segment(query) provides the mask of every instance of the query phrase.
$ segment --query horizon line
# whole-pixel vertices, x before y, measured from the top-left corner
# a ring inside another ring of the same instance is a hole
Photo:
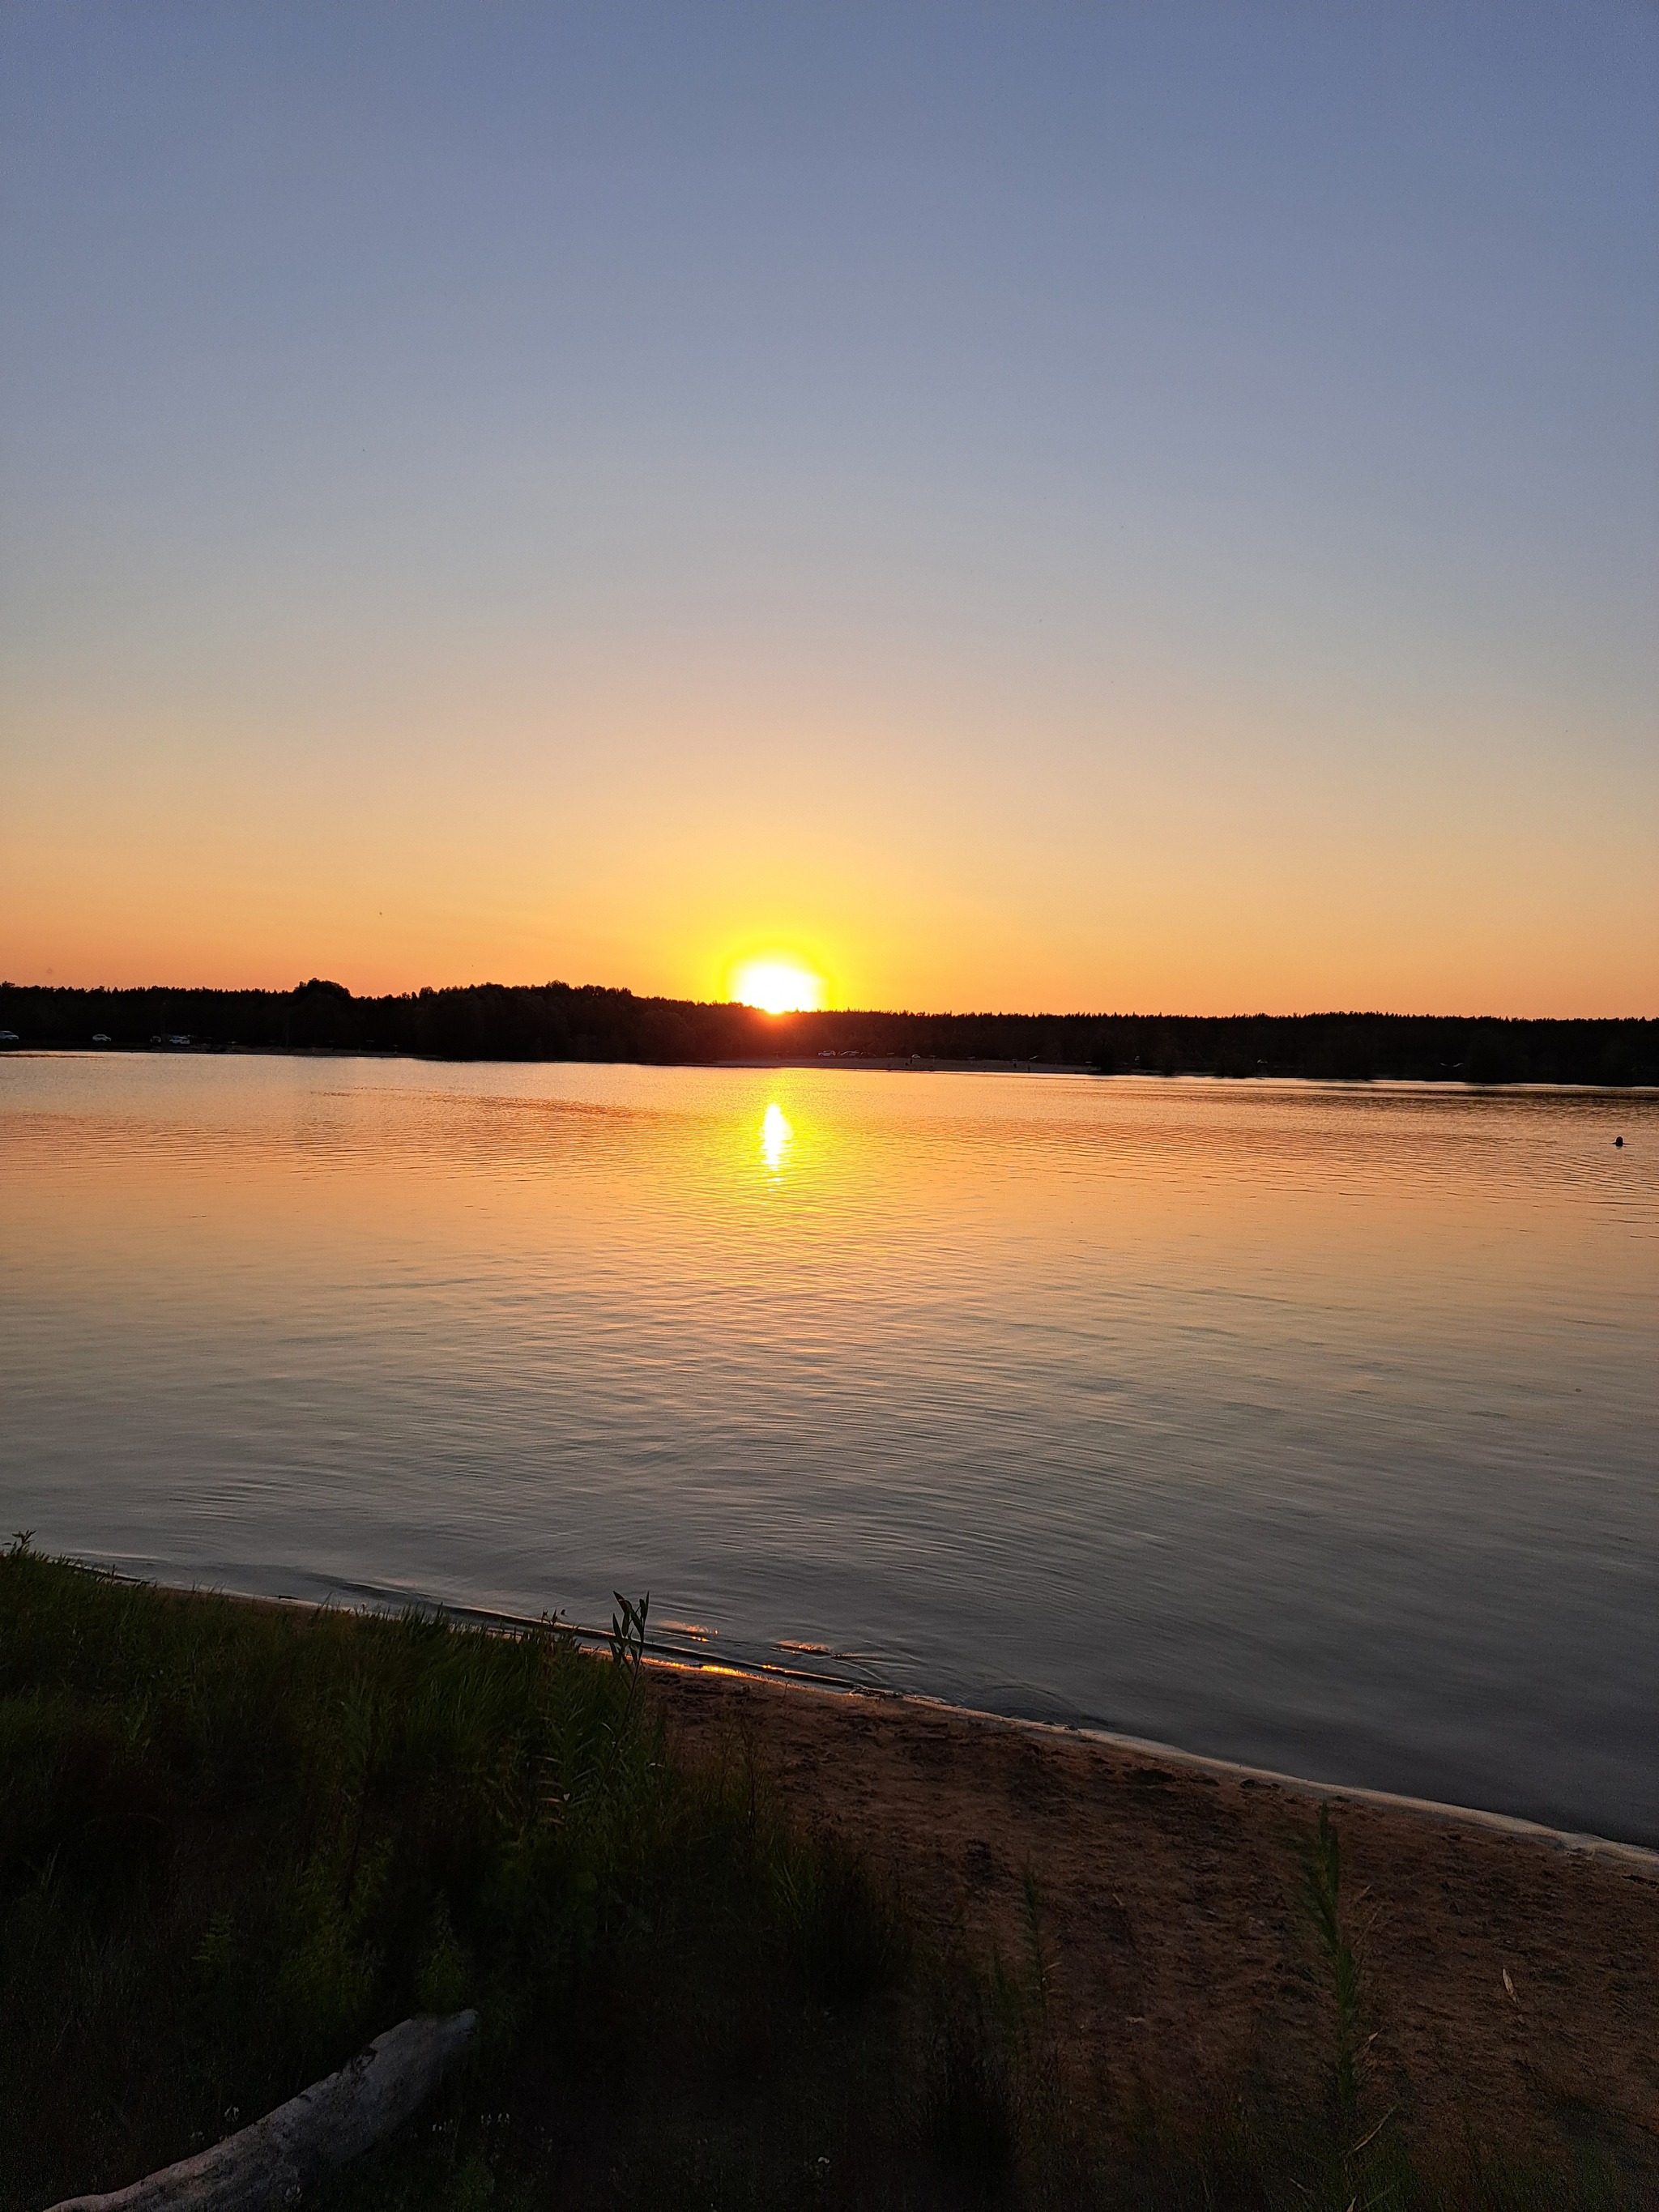
[[[339,994],[356,1005],[483,991],[591,993],[629,999],[636,1003],[744,1012],[772,1024],[871,1018],[916,1020],[1128,1021],[1210,1021],[1213,1022],[1348,1020],[1535,1024],[1644,1024],[1659,1022],[1659,1015],[1506,1014],[1462,1012],[1455,1013],[1333,1006],[1276,1012],[1261,1008],[1204,1012],[1097,1008],[1061,1011],[980,1007],[956,1009],[872,1006],[793,1009],[773,1012],[741,1000],[702,999],[635,990],[631,986],[587,982],[574,985],[556,977],[532,983],[501,983],[489,979],[465,983],[425,984],[398,991],[357,992],[331,978],[313,975],[293,986],[154,982],[137,984],[31,982],[0,977],[0,992],[44,992],[114,996],[149,993],[293,999],[315,989]]]

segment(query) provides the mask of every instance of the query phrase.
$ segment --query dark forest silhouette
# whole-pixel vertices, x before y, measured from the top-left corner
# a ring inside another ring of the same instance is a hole
[[[473,987],[359,999],[336,983],[315,978],[290,992],[163,988],[81,989],[0,984],[0,1028],[15,1031],[20,1046],[82,1047],[100,1034],[119,1048],[187,1038],[193,1048],[252,1048],[387,1052],[450,1060],[568,1060],[694,1064],[793,1054],[1042,1062],[1099,1072],[1631,1085],[1659,1084],[1659,1020],[1532,1020],[1364,1013],[1229,1016],[950,1014],[836,1011],[770,1016],[741,1005],[679,1001],[593,986]]]

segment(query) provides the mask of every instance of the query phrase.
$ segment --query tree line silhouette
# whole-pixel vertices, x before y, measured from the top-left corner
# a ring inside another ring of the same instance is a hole
[[[0,984],[0,1029],[14,1031],[21,1046],[82,1047],[100,1035],[118,1048],[187,1038],[192,1048],[374,1051],[447,1060],[576,1060],[695,1064],[795,1054],[1037,1062],[1105,1073],[1659,1085],[1659,1020],[1523,1020],[1357,1012],[1233,1016],[949,1014],[838,1011],[770,1016],[741,1005],[674,1000],[594,986],[479,986],[357,998],[341,985],[315,977],[291,992],[165,988],[89,989]]]

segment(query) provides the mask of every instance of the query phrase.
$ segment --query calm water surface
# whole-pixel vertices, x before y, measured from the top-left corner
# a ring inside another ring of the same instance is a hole
[[[1079,1720],[1321,1778],[1400,1789],[1659,1843],[1659,1097],[1078,1079],[15,1054],[0,1065],[0,1510],[46,1547],[250,1591],[422,1597],[605,1619],[618,1588],[744,1657],[822,1644],[878,1679],[1012,1712]]]

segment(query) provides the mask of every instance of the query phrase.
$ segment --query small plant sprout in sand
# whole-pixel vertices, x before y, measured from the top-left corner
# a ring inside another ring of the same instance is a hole
[[[1359,1969],[1342,1911],[1342,1872],[1340,1841],[1326,1804],[1321,1803],[1314,1837],[1304,1853],[1304,1900],[1330,1972],[1334,2012],[1334,2042],[1329,2082],[1342,2177],[1342,2196],[1350,2210],[1384,2203],[1395,2193],[1389,2185],[1377,2181],[1374,2170],[1394,2109],[1362,2132],[1360,2103],[1366,2061],[1376,2036],[1360,2036]]]
[[[618,1611],[612,1615],[608,1644],[613,1663],[627,1671],[630,1708],[636,1695],[643,1662],[649,1601],[648,1592],[636,1603],[617,1592],[612,1594]]]

